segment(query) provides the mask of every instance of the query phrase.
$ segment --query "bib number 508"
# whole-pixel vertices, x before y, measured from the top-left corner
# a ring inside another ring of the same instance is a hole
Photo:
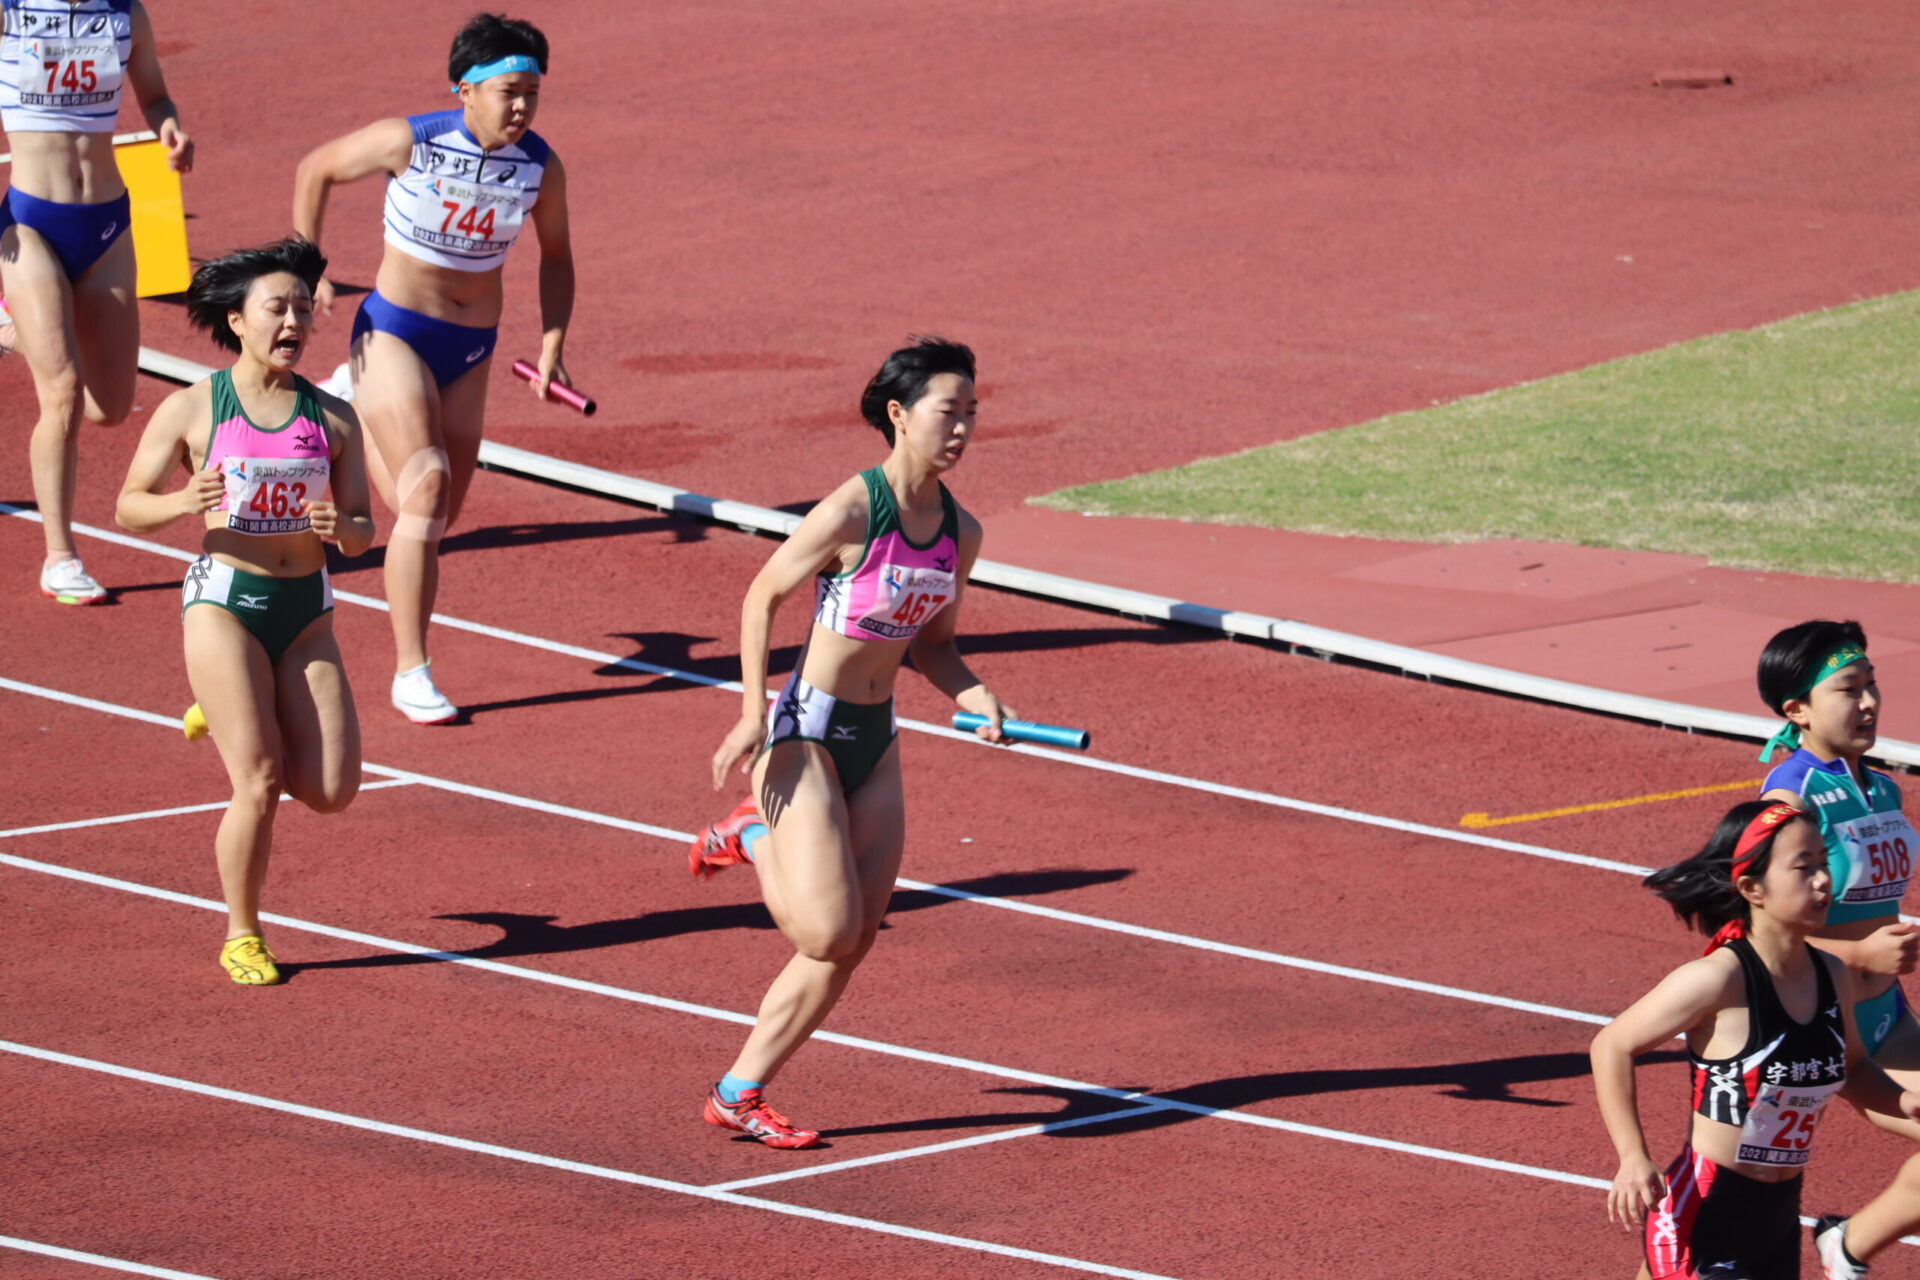
[[[1906,841],[1897,837],[1890,840],[1867,844],[1866,850],[1874,881],[1883,882],[1908,878],[1912,870],[1910,853]]]

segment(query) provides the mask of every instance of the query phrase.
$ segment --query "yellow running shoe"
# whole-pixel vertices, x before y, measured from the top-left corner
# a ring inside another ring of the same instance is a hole
[[[220,964],[235,983],[246,985],[271,985],[281,982],[281,975],[276,966],[276,958],[259,935],[243,935],[226,941],[220,951]]]
[[[207,736],[210,731],[200,705],[196,702],[190,706],[183,715],[181,724],[184,735],[189,741],[197,741]]]

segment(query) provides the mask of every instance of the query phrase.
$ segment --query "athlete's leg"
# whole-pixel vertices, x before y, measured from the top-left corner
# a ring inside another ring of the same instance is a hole
[[[1875,1198],[1847,1219],[1844,1240],[1847,1251],[1863,1263],[1920,1226],[1920,1153],[1908,1156],[1891,1183]],[[1920,1028],[1911,1011],[1902,1010],[1887,1036],[1872,1056],[1895,1082],[1908,1090],[1920,1089]],[[1920,1125],[1908,1118],[1866,1111],[1867,1118],[1880,1128],[1920,1143]]]
[[[754,1029],[728,1073],[738,1079],[768,1083],[832,1008],[866,947],[866,902],[850,836],[848,806],[839,789],[838,776],[824,748],[816,743],[790,740],[774,744],[757,766],[754,783],[770,832],[755,845],[754,862],[768,909],[795,951],[762,1000]]]
[[[356,408],[380,465],[370,468],[395,521],[386,548],[384,579],[395,641],[396,671],[407,671],[426,662],[426,629],[437,589],[437,551],[445,528],[451,485],[441,421],[441,395],[424,361],[401,338],[376,329],[363,334],[355,344],[352,358]]]
[[[259,933],[258,905],[270,853],[272,825],[282,787],[282,743],[276,719],[275,673],[263,647],[234,615],[219,606],[204,604],[187,607],[182,621],[190,687],[201,708],[230,778],[234,794],[216,835],[216,856],[229,917],[228,938]]]
[[[449,460],[450,476],[449,491],[445,521],[447,530],[451,530],[457,521],[477,466],[478,451],[483,439],[484,421],[491,357],[489,356],[443,388],[441,394],[443,439]]]
[[[132,234],[121,234],[110,249],[91,265],[72,286],[75,328],[85,393],[84,413],[89,421],[107,426],[124,423],[132,407],[136,381],[140,332],[136,290],[136,266]]]
[[[42,517],[47,565],[76,555],[71,527],[79,427],[83,411],[84,393],[79,340],[75,331],[72,290],[53,248],[36,230],[15,223],[0,234],[0,291],[4,291],[15,324],[17,348],[28,364],[34,383],[39,412],[30,439],[30,463],[36,504]]]
[[[276,665],[277,717],[284,747],[286,791],[315,812],[335,813],[344,809],[356,795],[361,782],[361,745],[356,713],[332,625],[331,611],[316,617],[282,655]]]

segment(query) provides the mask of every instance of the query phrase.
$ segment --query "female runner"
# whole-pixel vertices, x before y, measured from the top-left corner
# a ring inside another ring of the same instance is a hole
[[[1758,685],[1765,704],[1788,721],[1760,753],[1764,763],[1781,747],[1792,751],[1762,783],[1762,798],[1784,802],[1809,815],[1826,847],[1835,887],[1822,927],[1814,931],[1815,944],[1850,966],[1859,1003],[1853,1009],[1866,1049],[1877,1063],[1905,1085],[1920,1085],[1920,1032],[1899,985],[1899,975],[1913,971],[1920,950],[1920,931],[1900,920],[1899,908],[1920,842],[1900,810],[1901,792],[1888,776],[1865,768],[1861,761],[1876,742],[1880,698],[1863,631],[1857,622],[1812,621],[1786,629],[1770,639],[1759,660]],[[1887,1189],[1850,1219],[1822,1218],[1815,1236],[1829,1280],[1852,1280],[1865,1274],[1867,1260],[1920,1224],[1920,1154],[1910,1156]],[[1868,1118],[1881,1127],[1920,1142],[1920,1126],[1897,1113],[1868,1111]]]
[[[1854,1020],[1853,983],[1845,967],[1806,943],[1823,921],[1834,885],[1819,832],[1798,809],[1783,803],[1749,800],[1726,813],[1703,851],[1644,880],[1683,920],[1713,934],[1704,956],[1676,969],[1595,1037],[1590,1056],[1602,1115],[1621,1162],[1608,1197],[1608,1218],[1630,1229],[1645,1220],[1643,1279],[1795,1280],[1799,1273],[1800,1176],[1825,1105],[1835,1091],[1866,1108],[1892,1115],[1920,1116],[1920,1094],[1902,1091],[1866,1054]],[[1650,1160],[1637,1109],[1633,1058],[1685,1033],[1692,1062],[1694,1103],[1689,1143],[1662,1174]]]
[[[1007,710],[963,662],[954,640],[960,597],[981,543],[980,524],[956,504],[939,478],[957,465],[973,434],[977,411],[974,354],[965,346],[927,337],[890,355],[861,396],[861,415],[888,439],[887,460],[846,482],[810,512],[754,579],[742,608],[743,713],[711,760],[716,791],[736,765],[752,774],[752,795],[694,842],[689,861],[697,876],[743,860],[755,864],[766,905],[796,952],[768,990],[744,1048],[707,1098],[704,1119],[784,1149],[813,1146],[820,1134],[797,1127],[765,1104],[761,1090],[826,1017],[875,939],[893,889],[904,845],[904,805],[891,695],[897,672],[910,653],[917,670],[964,709],[988,717],[979,735],[997,743]],[[772,618],[782,603],[812,578],[815,585],[814,620],[807,643],[770,716],[764,691]]]
[[[386,173],[384,259],[353,324],[351,361],[354,401],[373,442],[369,471],[395,521],[383,568],[397,651],[391,704],[415,724],[438,724],[456,719],[459,710],[438,690],[430,671],[425,637],[437,590],[439,542],[458,515],[477,464],[490,363],[502,308],[502,266],[525,221],[531,219],[541,250],[540,285],[543,337],[533,391],[544,398],[549,380],[569,383],[561,359],[574,293],[564,171],[558,157],[531,127],[548,58],[547,39],[530,24],[483,13],[462,29],[453,42],[448,70],[462,105],[454,109],[379,121],[318,147],[302,161],[296,179],[292,226],[317,244],[330,187]],[[321,315],[331,314],[334,288],[323,280],[314,298]]]
[[[194,151],[165,85],[146,8],[137,0],[0,0],[0,122],[12,151],[9,189],[0,199],[0,290],[35,385],[39,411],[29,446],[33,489],[43,523],[46,552],[39,579],[42,593],[66,604],[100,604],[108,594],[86,571],[75,550],[72,524],[81,416],[108,426],[125,421],[134,393],[139,335],[129,198],[113,156],[113,135],[123,84],[130,84],[148,125],[167,148],[169,166],[181,174],[191,170]]]
[[[259,986],[280,980],[274,957],[262,938],[257,908],[268,862],[274,814],[283,789],[317,812],[337,813],[354,798],[360,783],[360,739],[354,707],[332,627],[332,599],[322,542],[332,542],[349,556],[363,553],[374,537],[358,426],[351,408],[293,373],[311,328],[311,296],[326,263],[312,244],[293,238],[205,263],[195,274],[186,297],[190,320],[238,358],[230,368],[169,396],[151,416],[117,503],[117,521],[129,531],[147,533],[183,516],[205,516],[204,554],[186,572],[182,618],[189,681],[229,774],[234,794],[216,836],[216,855],[230,922],[219,962],[236,983]],[[182,489],[164,491],[171,474],[183,466],[191,473]]]

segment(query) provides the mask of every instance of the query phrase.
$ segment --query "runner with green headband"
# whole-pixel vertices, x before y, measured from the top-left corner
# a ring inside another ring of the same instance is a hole
[[[1905,1087],[1920,1087],[1920,1031],[1898,981],[1920,961],[1920,930],[1901,921],[1899,911],[1920,842],[1901,811],[1901,792],[1890,777],[1862,765],[1876,741],[1881,699],[1863,630],[1857,622],[1810,621],[1787,629],[1770,639],[1759,661],[1758,687],[1765,704],[1787,721],[1761,751],[1762,763],[1784,748],[1792,753],[1770,771],[1762,785],[1763,799],[1788,802],[1813,817],[1826,848],[1833,889],[1825,924],[1811,941],[1847,964],[1854,974],[1856,1023],[1869,1055]],[[1886,1191],[1849,1219],[1823,1218],[1815,1233],[1827,1280],[1858,1280],[1875,1253],[1920,1226],[1920,1155],[1914,1155]],[[1875,1124],[1920,1143],[1920,1125],[1903,1116],[1865,1112]]]

